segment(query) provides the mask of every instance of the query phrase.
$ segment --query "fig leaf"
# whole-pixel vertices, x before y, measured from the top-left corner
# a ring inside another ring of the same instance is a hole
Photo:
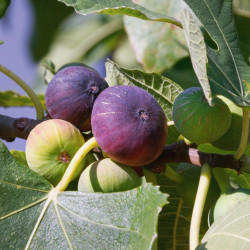
[[[167,22],[175,24],[180,25],[179,21],[166,15],[155,12],[148,9],[140,5],[135,3],[137,1],[125,0],[120,0],[116,1],[110,0],[105,1],[99,0],[91,0],[87,1],[81,0],[76,1],[70,0],[58,0],[64,3],[68,6],[73,6],[76,12],[80,14],[99,13],[97,14],[122,15],[126,15],[136,17],[141,19],[148,20]]]
[[[237,35],[232,10],[232,0],[222,1],[213,0],[209,1],[202,0],[198,2],[194,0],[184,0],[193,11],[203,25],[206,30],[216,44],[217,50],[207,46],[207,53],[208,57],[207,72],[213,96],[216,95],[224,95],[239,106],[246,107],[250,106],[249,92],[250,84],[249,66],[248,66],[243,57],[238,42]]]
[[[250,249],[250,231],[249,227],[250,219],[249,211],[250,201],[250,197],[247,201],[241,203],[225,216],[215,221],[209,229],[201,241],[201,243],[196,249],[200,250],[204,249],[208,250],[221,249]]]
[[[125,16],[124,21],[125,28],[128,34],[129,39],[138,61],[142,64],[144,69],[148,72],[155,72],[160,73],[164,70],[170,68],[180,59],[188,56],[188,51],[184,35],[182,30],[173,25],[169,25],[168,23],[147,21],[133,17]],[[138,3],[148,8],[161,13],[167,13],[174,18],[178,17],[180,10],[188,6],[181,0],[173,0],[169,1],[161,0],[139,0]]]
[[[194,70],[202,88],[205,96],[211,106],[212,103],[212,97],[211,90],[207,75],[207,70],[206,65],[208,60],[207,58],[207,54],[205,42],[198,22],[197,21],[190,12],[186,9],[180,14],[180,18],[183,25],[183,28],[188,47],[189,48],[190,56]]]
[[[106,80],[110,86],[115,85],[134,85],[144,89],[151,94],[155,98],[162,108],[167,118],[167,122],[172,120],[172,107],[175,99],[183,90],[178,84],[167,78],[159,74],[155,73],[147,73],[137,70],[131,70],[123,68],[119,66],[115,63],[110,60],[105,63],[107,73]],[[168,135],[167,144],[174,143],[180,135],[174,126],[168,126]]]
[[[46,180],[15,160],[9,152],[4,144],[0,141],[0,198],[1,202],[0,211],[0,229],[1,233],[0,244],[3,249],[15,248],[22,249],[27,248],[38,249],[42,248],[51,249],[96,249],[101,246],[105,249],[147,249],[151,248],[157,235],[157,225],[158,215],[162,208],[167,202],[167,195],[160,192],[159,187],[155,187],[151,184],[145,184],[135,189],[129,191],[109,194],[86,194],[78,192],[63,192],[58,194]]]
[[[0,91],[0,106],[3,107],[25,107],[23,106],[33,107],[34,105],[30,98],[28,96],[20,95],[20,94],[16,92],[11,90],[6,90],[8,91]],[[42,94],[38,94],[38,96],[43,106],[43,108],[46,108],[45,104],[44,95]]]

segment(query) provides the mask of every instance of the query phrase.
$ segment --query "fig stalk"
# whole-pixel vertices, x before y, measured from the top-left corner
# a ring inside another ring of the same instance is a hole
[[[10,70],[2,65],[0,63],[0,71],[17,83],[27,94],[31,99],[35,107],[37,115],[37,120],[42,120],[44,117],[44,111],[41,103],[39,99],[35,93],[30,86],[25,83],[22,79]]]
[[[59,191],[64,191],[67,187],[71,180],[78,166],[82,159],[86,156],[88,152],[98,145],[96,140],[95,137],[93,137],[87,141],[77,152],[72,159],[67,169],[58,185],[54,188]]]
[[[248,140],[249,126],[249,111],[248,111],[245,109],[243,109],[243,115],[242,132],[241,139],[239,147],[237,151],[235,152],[234,157],[235,160],[239,160],[243,155],[246,149]]]
[[[210,183],[211,179],[211,172],[210,167],[207,163],[202,166],[201,172],[200,179],[197,192],[193,209],[190,227],[189,242],[190,250],[195,250],[199,243],[199,234],[202,215],[206,198]]]

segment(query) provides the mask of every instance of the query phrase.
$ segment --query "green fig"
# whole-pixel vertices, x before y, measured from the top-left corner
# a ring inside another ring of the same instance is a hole
[[[108,158],[106,158],[95,162],[89,165],[82,173],[79,180],[78,185],[78,191],[85,192],[85,193],[102,192],[106,193],[124,191],[129,190],[136,187],[140,185],[140,179],[134,169],[119,163],[117,163],[112,160]]]
[[[53,119],[44,121],[36,126],[30,133],[27,139],[26,146],[26,157],[28,165],[32,170],[41,175],[51,182],[54,186],[58,184],[66,170],[71,160],[80,147],[85,143],[85,141],[81,133],[75,126],[68,122],[63,120],[57,119]],[[78,168],[73,177],[72,180],[78,176],[82,170],[85,162],[84,158],[79,165]]]
[[[175,100],[173,106],[173,120],[178,131],[186,138],[190,141],[198,144],[209,143],[219,139],[229,129],[231,122],[231,113],[227,105],[220,99],[216,97],[213,99],[214,105],[210,106],[205,97],[202,88],[198,87],[193,87],[183,91]]]

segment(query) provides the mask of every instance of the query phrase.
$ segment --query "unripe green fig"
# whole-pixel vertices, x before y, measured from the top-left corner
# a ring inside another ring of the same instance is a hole
[[[198,87],[193,87],[183,91],[175,100],[173,106],[173,111],[172,116],[176,127],[181,134],[190,141],[196,143],[196,144],[209,143],[219,139],[229,129],[231,122],[231,113],[227,105],[220,99],[216,97],[213,99],[214,105],[210,106],[205,97],[202,88]]]
[[[225,134],[222,137],[215,141],[211,143],[214,146],[221,149],[231,151],[236,151],[239,146],[241,138],[242,130],[243,113],[242,108],[241,108],[237,106],[231,101],[227,98],[223,96],[217,96],[221,99],[227,104],[230,110],[232,115],[232,119],[231,124],[229,128]],[[248,142],[250,142],[250,134],[249,132],[248,138]]]
[[[126,191],[136,187],[140,185],[140,179],[137,174],[132,168],[119,163],[115,162],[109,158],[106,158],[95,162],[89,165],[82,173],[79,180],[78,185],[78,191],[88,193],[99,192],[108,193],[113,192]]]
[[[222,194],[213,206],[210,211],[209,216],[209,221],[210,225],[215,221],[220,218],[227,215],[230,212],[243,202],[250,198],[250,189],[248,189],[238,188],[226,194]]]
[[[27,139],[26,146],[26,157],[28,165],[32,170],[39,174],[43,176],[54,185],[54,186],[58,184],[66,170],[71,160],[80,147],[85,143],[85,141],[81,133],[75,126],[68,122],[63,120],[57,119],[52,119],[44,121],[36,126],[30,133]],[[78,176],[79,176],[83,168],[85,162],[84,158],[79,165],[78,168],[73,177],[72,180]]]

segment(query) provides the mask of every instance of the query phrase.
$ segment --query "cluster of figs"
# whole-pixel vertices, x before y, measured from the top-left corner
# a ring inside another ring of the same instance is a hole
[[[137,169],[150,163],[157,159],[165,147],[167,139],[167,121],[164,111],[152,95],[142,88],[130,85],[109,86],[105,80],[94,69],[81,65],[68,65],[57,72],[49,83],[45,95],[46,107],[51,118],[40,123],[31,131],[27,139],[26,148],[26,157],[28,165],[32,170],[45,177],[55,187],[60,181],[73,157],[85,142],[84,134],[89,133],[93,134],[103,155],[102,159],[91,161],[83,157],[72,179],[78,179],[78,192],[113,192],[129,190],[140,185],[141,181]],[[185,138],[197,144],[210,143],[227,150],[234,150],[238,143],[238,135],[241,131],[241,123],[236,118],[241,115],[233,103],[228,106],[221,98],[215,98],[214,106],[210,106],[205,99],[201,88],[191,88],[184,91],[177,97],[173,106],[173,119],[176,127]],[[225,134],[229,132],[234,135],[229,137]]]

